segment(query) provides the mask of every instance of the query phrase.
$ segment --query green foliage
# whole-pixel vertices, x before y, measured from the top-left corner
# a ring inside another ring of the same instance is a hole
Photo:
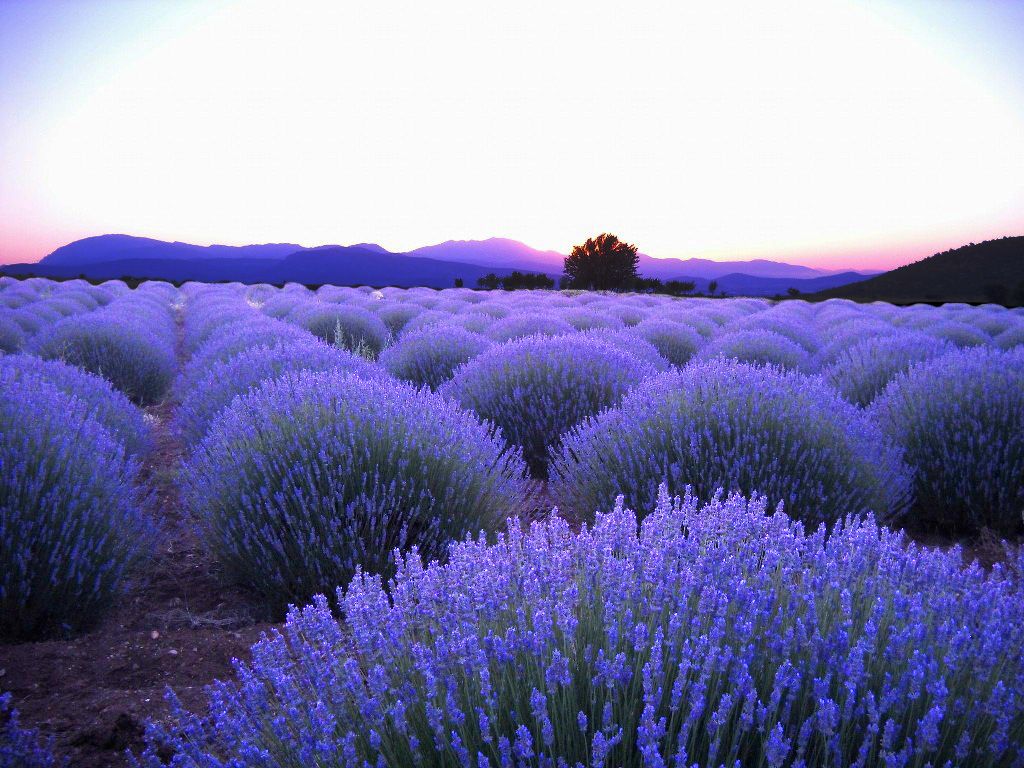
[[[638,259],[636,246],[620,241],[617,236],[609,233],[603,233],[594,238],[589,238],[584,244],[575,246],[564,262],[564,272],[568,280],[568,287],[579,289],[612,290],[625,290],[631,287],[638,278],[637,269]]]

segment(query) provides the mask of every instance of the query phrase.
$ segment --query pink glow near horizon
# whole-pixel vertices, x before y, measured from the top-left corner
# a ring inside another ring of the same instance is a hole
[[[0,264],[36,260],[69,241],[96,234],[121,233],[201,244],[376,242],[398,252],[451,239],[506,237],[562,253],[599,231],[613,231],[651,256],[727,260],[762,258],[824,268],[888,269],[969,242],[1024,233],[1024,54],[1024,7],[1009,0],[956,4],[932,0],[863,4],[824,0],[735,8],[713,3],[526,2],[489,9],[470,1],[427,4],[309,2],[287,7],[269,0],[41,0],[0,2]],[[614,40],[615,55],[595,54],[594,41]]]

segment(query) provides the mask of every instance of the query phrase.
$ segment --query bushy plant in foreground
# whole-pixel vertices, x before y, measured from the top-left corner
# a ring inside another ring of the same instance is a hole
[[[871,406],[871,414],[889,436],[901,446],[914,475],[914,505],[910,522],[968,533],[984,526],[1003,532],[1016,532],[1024,527],[1024,348],[1004,352],[985,347],[954,352],[917,365],[895,379]]]
[[[419,386],[424,386],[434,389],[450,379],[457,368],[491,347],[495,342],[480,334],[471,332],[448,323],[441,323],[421,330],[405,334],[382,354],[379,361],[381,365],[396,377]]]
[[[429,559],[443,556],[450,541],[481,530],[495,530],[523,497],[525,468],[517,453],[506,448],[502,437],[448,400],[387,378],[368,382],[341,372],[303,372],[283,376],[237,398],[218,416],[183,471],[184,498],[210,547],[232,576],[261,592],[272,609],[282,611],[288,603],[306,601],[315,593],[345,583],[358,566],[369,572],[387,572],[393,567],[392,550],[417,546]]]
[[[812,357],[803,347],[788,338],[773,331],[761,329],[725,331],[710,341],[699,350],[696,356],[699,360],[736,359],[742,362],[759,365],[774,365],[790,370],[809,372],[813,367]]]
[[[895,334],[873,337],[869,336],[842,352],[833,363],[822,372],[824,379],[839,391],[848,401],[861,406],[868,406],[894,377],[917,363],[952,351],[955,347],[951,343],[922,332],[900,331]]]
[[[57,761],[53,754],[53,737],[44,742],[36,731],[20,726],[18,710],[10,708],[11,695],[8,693],[0,695],[0,768],[58,768],[66,763]]]
[[[253,390],[263,383],[286,373],[306,370],[327,371],[332,370],[349,372],[364,378],[375,378],[387,375],[381,367],[355,354],[328,344],[306,333],[307,338],[300,341],[281,341],[244,350],[223,361],[214,362],[183,390],[181,404],[176,413],[175,423],[187,447],[194,446],[206,433],[212,420],[237,396]]]
[[[11,355],[0,358],[0,368],[8,372],[7,382],[32,389],[40,382],[50,385],[62,392],[79,400],[86,406],[90,416],[96,420],[121,442],[129,454],[141,455],[151,447],[150,429],[141,410],[107,380],[77,367],[56,360],[48,361],[29,355]]]
[[[470,540],[453,547],[447,566],[424,565],[415,552],[405,557],[386,594],[379,579],[359,575],[339,597],[345,618],[340,624],[323,598],[289,613],[286,625],[254,646],[251,663],[236,662],[237,679],[211,686],[209,718],[191,715],[169,691],[172,715],[169,725],[149,725],[143,767],[159,768],[159,750],[173,751],[177,768],[402,765],[441,766],[805,766],[1024,766],[1024,589],[1012,569],[963,568],[959,551],[922,550],[869,520],[851,519],[810,534],[782,513],[766,515],[764,502],[734,496],[700,507],[692,497],[672,502],[663,492],[643,523],[620,505],[577,535],[558,516],[522,531],[514,522],[496,545]]]
[[[87,627],[101,614],[115,595],[126,568],[139,551],[148,530],[139,513],[139,498],[134,486],[137,465],[125,455],[123,446],[91,416],[91,406],[40,380],[27,387],[13,369],[0,366],[0,638],[34,639],[71,633]]]
[[[589,335],[579,333],[556,337],[533,336],[496,346],[479,355],[457,371],[453,379],[438,390],[484,418],[497,424],[511,444],[520,446],[533,475],[546,477],[547,452],[563,432],[603,409],[616,404],[627,391],[655,372],[652,367],[621,349]]]
[[[551,464],[552,490],[560,508],[587,519],[622,493],[634,509],[651,508],[660,482],[668,481],[670,492],[681,492],[689,485],[700,499],[710,499],[719,490],[766,494],[770,503],[784,502],[786,512],[810,525],[833,524],[845,516],[870,510],[886,521],[906,506],[910,481],[894,447],[886,441],[878,428],[863,413],[818,379],[769,367],[755,367],[731,361],[718,361],[688,366],[649,380],[625,397],[618,408],[608,410],[566,435]]]
[[[176,364],[173,331],[150,317],[137,306],[117,312],[117,301],[101,311],[64,319],[44,331],[36,343],[34,351],[45,359],[58,359],[104,377],[134,402],[143,405],[155,403],[163,396],[172,381]]]

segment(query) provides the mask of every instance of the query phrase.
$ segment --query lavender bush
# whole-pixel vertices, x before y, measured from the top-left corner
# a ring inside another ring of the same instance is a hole
[[[139,553],[149,531],[139,512],[139,497],[134,485],[137,465],[125,455],[124,447],[91,416],[91,406],[40,380],[27,387],[14,369],[0,366],[0,637],[34,639],[72,633],[89,626],[112,601],[127,566]]]
[[[427,558],[443,557],[448,543],[468,533],[498,528],[523,496],[525,466],[494,430],[436,395],[387,379],[368,381],[343,373],[306,371],[281,377],[235,399],[217,418],[183,470],[183,494],[188,508],[203,527],[204,537],[230,574],[261,592],[272,609],[280,611],[290,602],[307,601],[313,594],[346,582],[356,569],[387,572],[393,567],[392,550],[417,546]]]
[[[397,343],[388,348],[380,357],[379,363],[396,377],[414,384],[435,389],[450,379],[457,368],[482,353],[495,343],[481,334],[471,332],[449,323],[440,323],[418,331],[403,334]]]
[[[536,335],[554,336],[570,334],[574,331],[573,326],[559,317],[556,313],[526,312],[521,313],[517,312],[503,319],[498,320],[489,326],[486,332],[492,339],[500,343]]]
[[[144,768],[163,766],[159,752],[171,753],[176,768],[339,766],[665,766],[1023,766],[1024,753],[1024,589],[1010,569],[962,568],[960,553],[919,549],[869,520],[850,519],[810,534],[782,513],[766,514],[764,502],[733,496],[700,507],[692,497],[670,501],[662,488],[655,509],[641,522],[620,504],[578,535],[558,516],[523,531],[514,523],[495,545],[468,540],[453,547],[447,566],[425,565],[415,552],[403,558],[387,593],[378,578],[359,574],[339,597],[346,620],[340,625],[322,596],[304,609],[291,609],[282,632],[274,630],[254,647],[251,663],[236,662],[237,680],[211,686],[209,717],[191,715],[169,691],[171,722],[148,726]]]
[[[86,406],[89,416],[99,422],[115,438],[123,444],[128,454],[138,456],[145,453],[151,446],[150,430],[141,411],[123,393],[116,389],[106,379],[77,367],[58,361],[47,361],[31,355],[11,355],[0,358],[0,369],[6,373],[8,383],[32,390],[41,382],[54,388],[80,401]]]
[[[636,325],[632,330],[638,337],[654,345],[660,354],[673,365],[684,366],[705,343],[705,339],[695,330],[687,325],[669,320],[649,319]]]
[[[0,310],[0,354],[16,352],[21,349],[25,342],[26,338],[24,331],[14,318],[14,311]]]
[[[329,343],[354,351],[365,348],[374,359],[391,340],[390,332],[384,322],[372,312],[357,306],[312,302],[299,305],[289,313],[288,319]]]
[[[909,498],[909,478],[895,448],[885,439],[878,428],[862,413],[820,380],[770,367],[756,367],[731,361],[697,364],[650,379],[624,398],[619,408],[608,410],[565,435],[551,462],[551,489],[561,508],[585,519],[623,493],[627,503],[639,510],[652,507],[659,483],[667,481],[671,492],[682,492],[688,485],[700,499],[709,499],[721,488],[746,494],[764,493],[772,504],[783,501],[786,512],[810,525],[833,524],[844,516],[869,510],[885,521],[902,511]]]
[[[53,737],[44,742],[36,731],[20,726],[18,710],[10,708],[10,694],[0,694],[0,768],[57,768],[67,763],[57,761],[53,754]]]
[[[498,425],[511,444],[521,447],[532,473],[540,478],[546,476],[548,447],[557,443],[561,434],[586,418],[618,402],[627,391],[655,372],[653,367],[621,349],[584,333],[556,337],[534,336],[498,345],[479,355],[457,371],[453,379],[442,386],[439,392]]]
[[[950,343],[926,333],[910,331],[899,331],[891,335],[868,336],[839,354],[834,362],[822,372],[823,377],[849,401],[860,406],[868,406],[896,375],[908,369],[915,363],[930,359],[952,351],[955,347]]]
[[[759,365],[772,365],[791,370],[809,372],[814,366],[811,355],[797,343],[773,331],[762,329],[725,331],[703,346],[696,355],[697,359],[706,361],[724,358]]]
[[[354,354],[338,348],[302,332],[308,338],[301,340],[277,341],[272,344],[252,347],[237,353],[226,360],[218,360],[196,372],[195,377],[182,385],[182,400],[175,417],[175,425],[187,446],[194,446],[206,433],[212,420],[237,396],[253,390],[263,383],[285,373],[306,370],[328,371],[334,370],[351,372],[363,378],[373,378],[386,375],[380,367]]]
[[[917,365],[895,379],[871,406],[871,415],[902,448],[914,474],[915,502],[910,523],[969,533],[985,526],[1001,532],[1016,532],[1024,528],[1024,348],[1002,351],[985,347],[958,351]]]
[[[59,359],[104,377],[136,403],[146,405],[158,402],[171,384],[176,363],[174,348],[174,325],[168,308],[154,299],[133,295],[115,301],[100,311],[66,318],[46,329],[34,344],[33,352],[47,359]]]

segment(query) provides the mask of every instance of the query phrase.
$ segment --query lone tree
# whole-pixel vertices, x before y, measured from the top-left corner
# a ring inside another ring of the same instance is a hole
[[[631,288],[638,277],[637,268],[638,261],[637,247],[620,241],[616,235],[603,233],[594,238],[588,239],[584,244],[574,246],[569,256],[565,258],[563,271],[568,279],[569,287],[574,288],[604,290],[625,290]]]

